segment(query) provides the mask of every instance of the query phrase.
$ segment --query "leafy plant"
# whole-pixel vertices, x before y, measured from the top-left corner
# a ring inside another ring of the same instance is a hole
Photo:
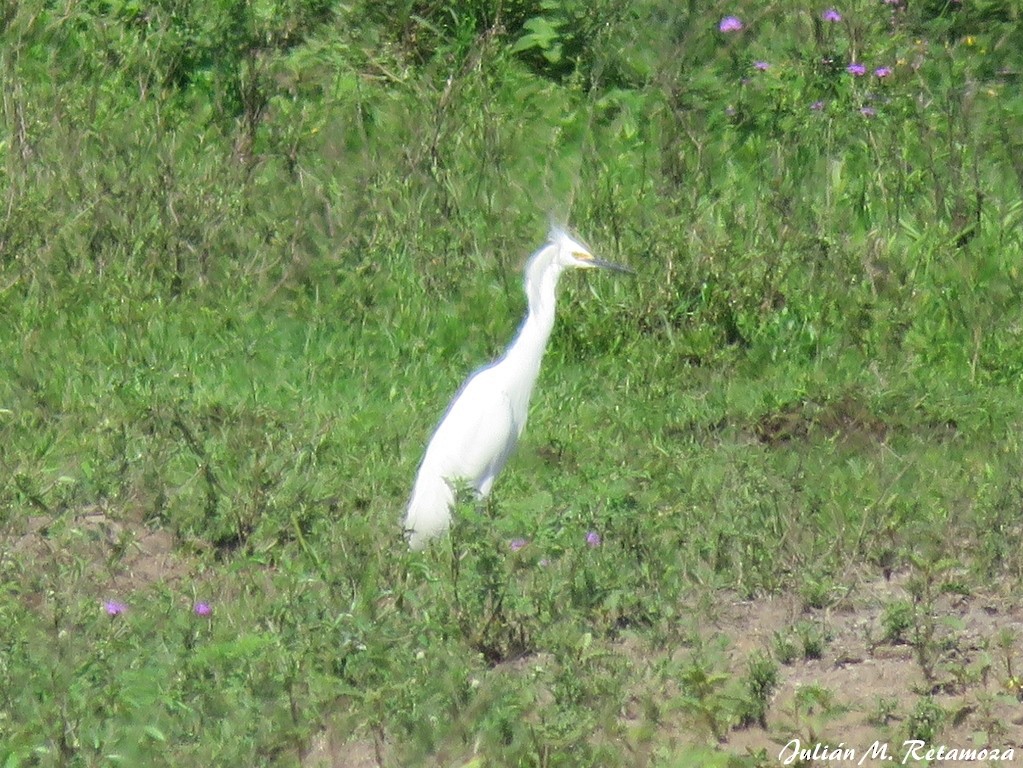
[[[934,743],[940,733],[947,715],[944,709],[929,696],[919,698],[906,723],[906,732],[909,739],[916,739],[929,743]]]
[[[739,719],[739,727],[746,727],[756,724],[763,728],[767,729],[767,712],[771,697],[778,684],[778,667],[771,658],[763,654],[754,654],[747,662],[748,672],[745,680],[746,696],[740,704]]]

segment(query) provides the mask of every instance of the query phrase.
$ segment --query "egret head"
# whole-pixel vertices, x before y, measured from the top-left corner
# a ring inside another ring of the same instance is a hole
[[[565,230],[555,226],[553,227],[549,236],[549,247],[555,249],[554,262],[560,270],[575,268],[587,269],[592,268],[601,268],[624,273],[633,273],[631,269],[596,257],[592,254],[587,246],[568,234]]]
[[[549,302],[552,313],[554,291],[561,274],[568,269],[582,269],[601,268],[620,272],[631,273],[631,269],[595,257],[586,246],[560,228],[553,227],[547,243],[532,256],[525,269],[525,290],[531,309],[536,309]],[[548,294],[550,299],[544,299]]]

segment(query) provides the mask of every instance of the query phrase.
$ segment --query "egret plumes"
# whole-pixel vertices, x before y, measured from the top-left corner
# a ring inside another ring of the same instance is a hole
[[[461,484],[470,487],[482,498],[488,495],[498,474],[509,459],[526,425],[529,403],[555,319],[557,283],[562,273],[569,269],[601,268],[630,273],[627,268],[594,257],[586,247],[561,229],[554,227],[547,242],[530,258],[525,269],[525,291],[528,303],[527,315],[516,337],[498,360],[470,375],[452,401],[429,442],[416,478],[404,523],[405,532],[412,550],[422,549],[429,540],[444,533],[450,526],[456,490]]]

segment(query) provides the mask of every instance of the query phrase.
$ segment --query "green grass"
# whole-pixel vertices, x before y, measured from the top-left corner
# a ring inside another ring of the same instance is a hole
[[[1018,640],[983,627],[992,659],[963,658],[949,600],[1017,594],[1023,571],[1021,228],[1019,11],[1009,2],[917,3],[905,11],[855,0],[832,26],[804,2],[736,3],[744,31],[718,33],[720,15],[653,0],[626,5],[565,1],[462,6],[305,2],[141,8],[128,3],[21,4],[3,19],[0,59],[4,77],[0,236],[0,766],[299,766],[329,754],[338,764],[433,765],[766,765],[778,754],[773,740],[828,738],[851,707],[824,684],[771,704],[789,669],[832,654],[833,610],[874,616],[872,650],[912,646],[902,691],[878,690],[857,714],[883,737],[1007,732],[1003,706],[1018,689]],[[599,254],[633,266],[637,276],[568,275],[523,444],[484,505],[461,504],[453,534],[422,554],[407,553],[398,524],[428,434],[466,373],[500,353],[524,312],[519,268],[545,235],[547,215],[569,220]],[[801,607],[749,652],[752,627],[729,617],[730,605],[792,595]],[[984,722],[959,721],[943,695],[955,677]],[[866,589],[894,577],[899,590],[872,606]],[[852,57],[871,67],[862,79],[844,71]],[[746,749],[734,745],[752,729],[764,737]],[[103,600],[123,601],[125,613],[106,616]],[[196,601],[212,603],[212,618],[194,615]]]

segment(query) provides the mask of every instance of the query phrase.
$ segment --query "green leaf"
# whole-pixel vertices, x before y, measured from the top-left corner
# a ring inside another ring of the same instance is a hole
[[[555,24],[543,17],[533,17],[526,21],[522,27],[528,32],[521,36],[511,48],[512,54],[534,49],[539,49],[549,57],[553,48],[558,47],[557,55],[560,59],[560,48],[557,44],[560,34]]]

